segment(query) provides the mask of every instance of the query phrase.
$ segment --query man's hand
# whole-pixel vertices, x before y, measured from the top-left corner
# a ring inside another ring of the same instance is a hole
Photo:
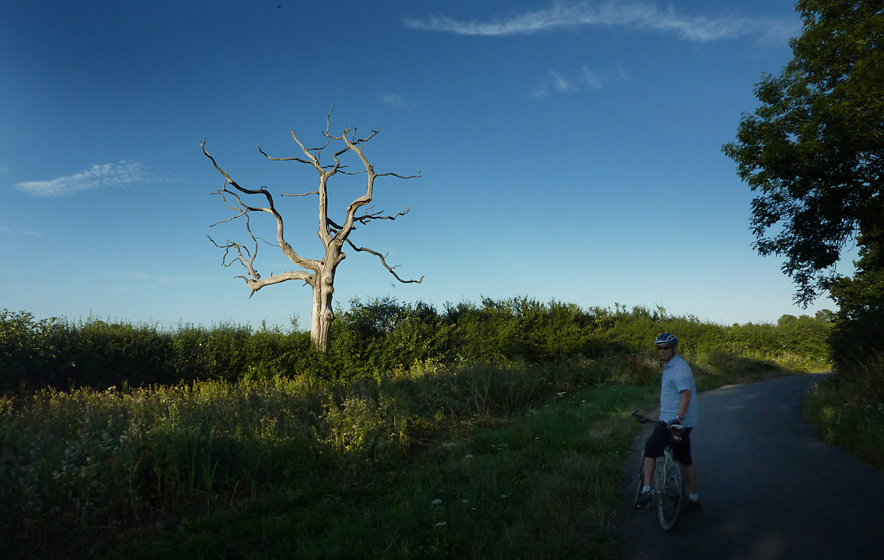
[[[678,416],[669,424],[670,426],[675,425],[680,425],[683,419],[679,416]]]

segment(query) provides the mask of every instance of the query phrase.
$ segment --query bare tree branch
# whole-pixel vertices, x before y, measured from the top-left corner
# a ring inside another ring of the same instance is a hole
[[[312,195],[318,195],[320,191],[312,191],[310,192],[298,194],[291,194],[281,193],[280,196],[291,197],[302,197]]]
[[[355,220],[359,222],[364,225],[370,222],[368,221],[381,219],[382,220],[395,220],[399,217],[403,216],[409,213],[412,207],[410,207],[404,211],[403,211],[391,216],[384,216],[380,214],[384,211],[373,213],[368,213],[367,211],[365,215],[355,217]]]
[[[265,286],[277,284],[291,280],[297,280],[302,281],[306,284],[312,286],[315,280],[315,276],[307,271],[288,271],[270,277],[257,280],[248,279],[243,276],[236,277],[245,279],[251,290],[249,298],[256,292]]]
[[[370,131],[372,132],[368,137],[356,140],[356,135],[357,129],[355,128],[352,130],[350,143],[353,145],[358,145],[366,143],[370,140],[380,132],[380,126],[376,130]]]
[[[205,155],[211,160],[214,167],[227,180],[221,192],[230,194],[235,197],[240,207],[241,214],[253,211],[260,211],[269,213],[275,218],[277,225],[277,238],[280,247],[289,259],[294,263],[303,268],[317,272],[321,266],[318,262],[304,258],[297,254],[284,237],[284,225],[282,217],[275,208],[272,196],[264,186],[260,190],[246,189],[232,180],[228,173],[220,168],[215,160],[205,149],[205,140],[200,144]],[[243,194],[264,195],[269,205],[267,208],[249,206],[244,203],[238,193],[228,190],[227,184],[231,185]],[[227,206],[232,209],[238,210],[234,208]]]
[[[210,237],[210,241],[218,248],[224,249],[225,253],[222,262],[222,266],[229,267],[235,262],[239,262],[248,272],[250,276],[239,275],[235,278],[242,278],[251,290],[249,298],[264,286],[275,284],[290,280],[300,280],[311,286],[314,280],[314,275],[304,271],[286,272],[261,279],[261,276],[254,267],[254,261],[257,256],[258,248],[257,240],[248,230],[255,244],[254,251],[250,252],[248,248],[240,244],[227,240],[223,246]],[[235,250],[238,257],[228,262],[227,258],[231,250]]]
[[[257,146],[259,152],[263,155],[268,159],[274,161],[296,161],[298,162],[312,165],[315,164],[315,160],[305,160],[297,157],[283,158],[272,157],[263,151],[260,146]],[[294,135],[294,132],[291,133]]]
[[[389,176],[393,176],[402,179],[406,179],[421,178],[421,172],[419,171],[417,175],[404,176],[391,172],[376,174],[377,177]]]
[[[394,269],[399,267],[399,265],[392,267],[388,265],[385,258],[387,256],[370,249],[362,247],[358,247],[348,239],[347,242],[354,250],[361,252],[367,252],[376,256],[380,259],[384,267],[401,283],[415,283],[420,284],[424,278],[424,276],[417,280],[412,279],[410,280],[404,280],[396,273]]]
[[[217,243],[210,237],[209,238],[215,246],[226,250],[222,262],[222,266],[230,266],[233,262],[227,263],[227,258],[230,250],[235,249],[238,255],[235,260],[245,267],[249,274],[248,278],[241,276],[249,285],[260,280],[261,276],[254,267],[254,261],[258,253],[258,245],[257,240],[251,230],[250,225],[250,219],[247,213],[244,213],[246,224],[246,229],[254,244],[254,249],[251,253],[247,248],[240,244],[227,240],[226,244],[222,246]],[[252,293],[256,290],[253,288]]]
[[[250,259],[251,255],[248,248],[229,240],[223,245],[216,242],[211,236],[207,236],[214,245],[219,248],[226,250],[222,259],[222,267],[230,267],[234,262],[238,262],[247,268],[248,268],[246,264],[248,261],[243,256],[243,250]],[[238,257],[230,262],[227,261],[228,256],[231,249],[238,251]]]
[[[222,220],[210,225],[210,228],[220,224],[229,222],[238,218],[244,215],[248,212],[248,208],[243,206],[240,201],[240,207],[232,207],[227,201],[225,193],[234,194],[224,188],[223,188],[218,191],[211,193],[213,195],[219,195],[221,196],[226,207],[231,210],[237,212],[237,214],[226,219]]]
[[[232,179],[230,177],[226,171],[220,168],[215,160],[207,151],[205,147],[205,140],[200,142],[204,155],[210,159],[216,170],[224,176],[227,181],[225,184],[225,191],[226,189],[226,184],[231,184],[238,190],[246,194],[263,194],[266,198],[270,207],[269,209],[261,208],[255,208],[258,210],[272,212],[273,210],[273,202],[272,197],[265,187],[263,187],[259,190],[246,189],[238,184]]]

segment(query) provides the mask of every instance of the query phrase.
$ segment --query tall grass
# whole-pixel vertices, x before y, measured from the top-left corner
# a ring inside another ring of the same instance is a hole
[[[884,354],[877,354],[845,371],[838,371],[831,379],[821,382],[810,391],[805,406],[805,414],[824,440],[837,445],[858,456],[878,468],[884,469]]]
[[[817,336],[816,330],[784,333],[782,325],[717,326],[646,309],[584,310],[572,305],[517,299],[448,306],[442,314],[430,307],[383,300],[355,304],[336,323],[332,348],[326,356],[311,350],[307,333],[225,326],[211,329],[184,326],[175,331],[94,321],[77,324],[3,312],[0,324],[0,378],[8,392],[0,398],[0,539],[9,558],[250,557],[254,558],[609,557],[611,541],[608,525],[623,454],[633,436],[626,412],[653,402],[659,367],[649,345],[658,331],[678,332],[701,387],[825,366],[822,354],[800,355],[804,337]]]
[[[337,473],[344,478],[391,469],[399,460],[438,446],[441,433],[451,437],[470,433],[476,426],[544,402],[556,393],[599,381],[604,373],[589,363],[572,363],[562,366],[536,366],[525,369],[501,369],[488,366],[450,370],[427,364],[387,379],[345,383],[281,377],[264,378],[244,377],[235,382],[212,381],[120,391],[80,389],[69,392],[46,390],[16,403],[7,397],[0,401],[0,433],[3,439],[0,460],[0,528],[6,542],[36,545],[43,551],[66,550],[81,553],[93,538],[119,533],[128,527],[163,522],[169,512],[209,513],[221,509],[232,509],[280,490],[295,492],[329,483],[320,473]]]

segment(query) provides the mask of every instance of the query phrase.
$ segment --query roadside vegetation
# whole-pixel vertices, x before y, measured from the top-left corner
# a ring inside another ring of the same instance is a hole
[[[848,370],[839,372],[834,377],[815,386],[809,394],[805,406],[806,417],[816,428],[823,440],[836,445],[857,456],[879,469],[884,469],[884,355],[880,355]]]
[[[795,7],[802,19],[802,33],[790,40],[794,58],[777,74],[764,74],[755,87],[756,107],[741,117],[736,140],[723,146],[723,152],[737,163],[737,173],[754,192],[750,222],[758,254],[783,258],[782,271],[794,281],[796,302],[806,305],[826,294],[837,304],[829,346],[835,374],[810,394],[805,412],[824,438],[860,456],[879,468],[884,468],[884,324],[884,200],[880,162],[884,153],[884,65],[880,64],[880,45],[884,30],[881,3],[862,0],[801,0]],[[854,271],[846,277],[836,265],[855,248]]]
[[[0,536],[8,558],[515,558],[612,557],[615,545],[612,527],[625,459],[640,426],[628,418],[631,410],[655,407],[659,369],[650,341],[661,331],[678,332],[701,389],[829,368],[825,342],[831,328],[827,317],[783,317],[778,324],[717,325],[646,308],[582,309],[574,305],[517,298],[435,307],[386,299],[352,303],[333,325],[331,348],[326,355],[313,350],[308,334],[294,329],[259,329],[226,324],[211,328],[183,325],[174,330],[102,321],[37,320],[28,313],[0,311]]]
[[[805,410],[808,420],[815,425],[822,438],[860,457],[879,469],[884,469],[884,244],[868,244],[859,250],[859,258],[855,263],[857,271],[853,278],[842,278],[833,284],[830,291],[839,307],[829,339],[830,348],[835,374],[832,378],[816,387],[809,395]]]

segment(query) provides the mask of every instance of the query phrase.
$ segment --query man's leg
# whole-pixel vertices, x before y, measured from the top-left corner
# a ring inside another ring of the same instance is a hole
[[[656,465],[656,459],[652,457],[645,457],[643,464],[643,483],[646,488],[652,486],[653,478]]]
[[[694,464],[690,465],[684,465],[684,469],[687,487],[689,494],[697,495],[697,489],[696,470]]]
[[[656,458],[662,455],[663,449],[668,442],[669,435],[668,428],[664,425],[657,425],[645,444],[643,466],[643,483],[645,487],[653,486],[653,479],[656,466]]]
[[[654,430],[646,442],[642,467],[643,486],[641,493],[637,498],[636,507],[646,507],[651,500],[652,494],[652,489],[656,464],[656,460],[655,456],[659,455],[662,443],[660,427],[656,426]]]
[[[689,512],[699,512],[702,508],[697,493],[697,482],[695,465],[684,465],[685,480],[689,495],[689,499],[685,504],[684,511]]]
[[[649,457],[644,457],[643,462],[643,487],[641,492],[637,497],[635,505],[636,508],[644,508],[650,503],[652,494],[651,491],[651,486],[654,474],[656,463],[656,459]]]

